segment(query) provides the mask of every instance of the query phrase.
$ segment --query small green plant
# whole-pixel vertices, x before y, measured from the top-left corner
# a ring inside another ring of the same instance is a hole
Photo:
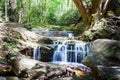
[[[4,48],[7,48],[10,54],[13,55],[18,55],[16,54],[20,52],[18,51],[20,51],[16,45],[17,44],[11,43],[9,43],[5,42],[4,44]]]

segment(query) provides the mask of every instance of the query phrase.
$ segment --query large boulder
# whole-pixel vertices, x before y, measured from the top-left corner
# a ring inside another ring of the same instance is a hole
[[[41,54],[41,61],[48,62],[52,61],[53,54],[54,50],[51,46],[43,46],[40,48]]]
[[[78,39],[86,41],[89,41],[87,40],[92,41],[98,39],[105,39],[103,38],[111,39],[120,40],[120,18],[117,16],[113,16],[115,17],[105,18],[100,19],[102,20],[97,21],[91,25],[92,26],[79,37],[78,38]]]
[[[90,64],[91,63],[95,63],[99,65],[112,65],[112,66],[116,65],[120,66],[120,41],[105,39],[97,39],[99,40],[95,40],[93,43],[93,44],[92,48],[89,54],[86,58],[83,59],[82,63],[85,63],[83,64],[88,63]]]
[[[66,69],[62,66],[62,67],[58,65],[59,66],[48,63],[46,63],[38,61],[31,59],[28,58],[21,55],[19,55],[15,57],[11,57],[14,59],[11,60],[12,68],[12,72],[16,75],[23,78],[24,77],[28,78],[29,76],[29,80],[41,79],[40,80],[43,78],[53,78],[57,76],[62,75],[64,72],[65,74]]]

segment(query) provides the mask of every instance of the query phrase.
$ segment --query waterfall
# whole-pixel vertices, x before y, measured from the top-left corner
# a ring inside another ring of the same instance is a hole
[[[33,59],[35,60],[39,60],[40,62],[41,58],[40,47],[34,47],[33,54]]]
[[[64,40],[66,41],[61,41],[55,42],[54,46],[55,44],[56,46],[56,48],[53,55],[53,62],[59,61],[62,62],[66,62],[64,63],[68,62],[71,62],[80,63],[82,59],[86,56],[87,56],[88,52],[89,53],[91,46],[90,44],[80,41],[72,40]]]

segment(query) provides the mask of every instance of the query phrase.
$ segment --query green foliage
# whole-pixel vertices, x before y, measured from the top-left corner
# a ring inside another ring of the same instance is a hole
[[[10,54],[13,55],[17,55],[15,54],[19,53],[20,50],[18,49],[17,45],[13,43],[9,43],[5,42],[4,44],[4,48],[7,48],[8,49]]]
[[[32,27],[31,28],[35,27],[36,26],[45,26],[48,24],[46,23],[51,24],[55,24],[57,19],[56,20],[56,15],[55,14],[59,5],[60,5],[60,2],[56,0],[52,0],[44,1],[46,0],[41,0],[39,4],[37,5],[31,5],[30,9],[26,18],[27,18],[26,21],[27,23],[29,19],[29,21],[30,25],[28,25]],[[34,2],[33,0],[32,2]]]
[[[62,25],[67,26],[68,26],[72,24],[76,24],[79,20],[80,19],[80,15],[78,11],[76,10],[70,9],[72,10],[69,10],[62,15],[58,21],[58,23],[57,24],[61,26],[64,26]]]
[[[67,26],[50,26],[50,31],[72,31],[73,29],[73,27]]]
[[[117,1],[120,3],[120,0]]]
[[[50,3],[46,5],[47,9],[47,12],[50,13],[56,13],[56,11],[57,11],[59,7],[62,3],[59,2],[61,1],[55,0],[48,0],[47,4],[48,3]]]
[[[46,22],[53,25],[54,24],[56,24],[57,18],[53,13],[49,13],[46,17]]]
[[[108,73],[106,76],[107,80],[117,80],[114,75],[116,74],[114,74]]]
[[[34,25],[39,25],[40,23],[44,23],[43,19],[44,17],[42,11],[38,8],[40,7],[32,7],[28,16],[30,19],[31,24]]]
[[[14,18],[19,22],[24,24],[27,26],[29,26],[31,28],[41,26],[45,26],[50,24],[55,25],[57,25],[55,24],[60,22],[59,21],[57,18],[60,18],[62,13],[63,13],[72,8],[73,10],[74,8],[72,1],[69,1],[69,5],[65,5],[68,4],[68,1],[64,0],[16,0],[17,5],[16,3],[16,5],[17,7],[13,13],[9,11],[7,12],[11,15],[10,19],[8,14],[8,16],[9,20]],[[5,12],[5,6],[4,1],[6,0],[0,0],[0,10],[2,7],[3,11],[1,12]],[[8,8],[7,6],[8,9],[6,10],[9,10],[9,6],[10,6],[8,2],[10,0],[7,0],[7,4]],[[70,14],[74,14],[72,10],[71,9],[72,13],[69,10],[69,14],[68,15],[72,16]],[[63,22],[63,25],[66,24],[68,25],[70,22],[67,23],[67,20],[64,24]],[[2,15],[5,16],[5,13]],[[62,22],[62,17],[61,20]],[[62,23],[61,21],[60,24]],[[28,25],[25,24],[30,24]],[[67,16],[67,12],[66,14]],[[65,17],[67,18],[69,17]],[[58,20],[58,22],[56,21]]]
[[[86,0],[89,7],[93,6],[92,5],[92,1],[90,0]]]
[[[119,15],[120,13],[120,8],[118,8],[115,10],[115,14]]]

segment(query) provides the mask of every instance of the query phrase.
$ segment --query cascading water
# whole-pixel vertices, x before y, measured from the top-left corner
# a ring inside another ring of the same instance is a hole
[[[82,59],[86,56],[87,56],[88,52],[89,53],[91,46],[91,45],[87,43],[80,41],[82,42],[78,41],[80,42],[73,40],[68,40],[61,42],[57,42],[53,45],[57,47],[56,48],[53,55],[53,62],[60,61],[61,62],[68,63],[66,62],[71,62],[80,63]]]
[[[74,40],[66,40],[64,41],[58,41],[53,44],[54,48],[53,58],[52,56],[53,64],[54,62],[58,62],[58,61],[63,63],[67,63],[71,62],[76,63],[80,63],[82,59],[86,56],[87,56],[88,52],[89,53],[91,46],[91,44],[80,41]],[[34,47],[33,55],[33,59],[41,61],[39,60],[41,60],[41,56],[40,47]]]
[[[41,58],[40,47],[34,47],[33,54],[33,59],[35,60],[39,60],[40,62]]]

